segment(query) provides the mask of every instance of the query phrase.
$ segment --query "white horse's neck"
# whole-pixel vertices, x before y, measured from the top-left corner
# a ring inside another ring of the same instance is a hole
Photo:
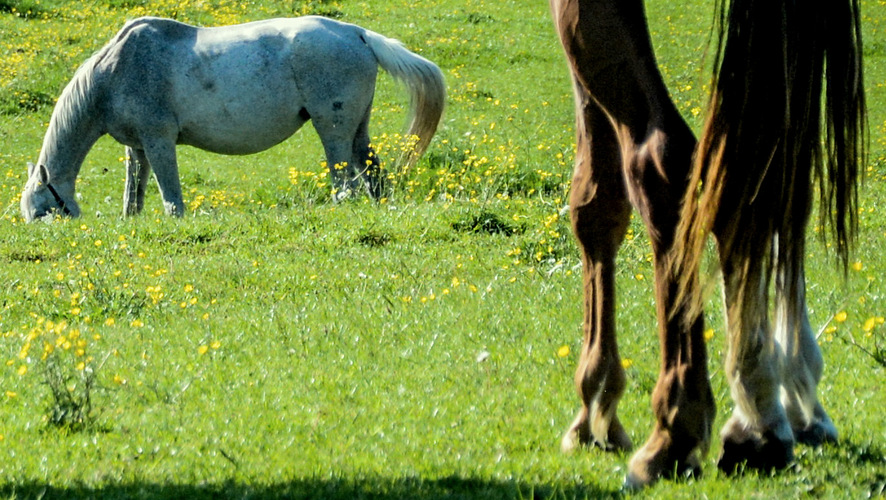
[[[64,89],[53,111],[47,131],[45,135],[38,163],[45,166],[49,174],[50,181],[60,189],[69,190],[72,196],[75,181],[85,157],[98,138],[102,135],[101,120],[94,105],[93,86],[90,80],[90,70],[85,66],[80,68],[73,79]]]

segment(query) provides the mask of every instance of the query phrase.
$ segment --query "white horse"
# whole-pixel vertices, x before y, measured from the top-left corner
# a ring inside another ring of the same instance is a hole
[[[182,216],[184,209],[175,150],[177,144],[185,144],[216,153],[238,155],[260,152],[283,142],[311,118],[322,141],[337,198],[365,184],[373,198],[382,195],[382,179],[378,160],[370,145],[368,125],[379,65],[407,88],[412,102],[407,137],[418,136],[413,150],[403,158],[411,164],[425,151],[439,124],[446,98],[443,74],[435,64],[407,50],[401,43],[360,27],[320,17],[310,16],[292,19],[276,19],[218,28],[200,28],[167,19],[145,17],[128,22],[108,44],[83,64],[62,93],[53,112],[37,165],[29,165],[27,182],[21,197],[21,211],[27,222],[56,210],[73,218],[81,214],[75,196],[75,182],[87,152],[106,133],[126,146],[127,170],[124,198],[124,216],[142,211],[146,182],[153,168],[167,214]]]

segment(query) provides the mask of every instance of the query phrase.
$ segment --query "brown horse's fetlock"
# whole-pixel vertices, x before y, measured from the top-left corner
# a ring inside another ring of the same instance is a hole
[[[660,479],[684,479],[701,477],[701,456],[704,452],[704,444],[685,439],[674,440],[670,431],[662,427],[657,427],[645,445],[633,457],[630,462],[627,476],[625,480],[625,488],[636,489],[650,485]]]
[[[561,452],[569,454],[582,447],[595,447],[607,451],[628,451],[632,449],[632,442],[617,416],[607,417],[599,412],[594,414],[586,407],[583,407],[564,435],[561,441]],[[598,432],[592,432],[595,428]],[[608,423],[604,420],[608,418]]]

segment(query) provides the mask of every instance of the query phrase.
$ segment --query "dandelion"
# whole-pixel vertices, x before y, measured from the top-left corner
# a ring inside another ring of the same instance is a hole
[[[570,353],[570,349],[568,345],[562,345],[557,351],[557,356],[561,358],[563,358],[567,357]]]
[[[834,320],[839,323],[842,323],[846,321],[848,317],[848,313],[845,311],[838,311],[834,316]]]
[[[705,341],[709,341],[714,338],[714,333],[715,333],[713,329],[707,329],[704,333],[704,339]]]
[[[633,366],[634,363],[632,359],[628,358],[626,358],[621,361],[622,368],[626,370]]]
[[[209,349],[209,346],[207,345],[202,345],[198,347],[198,354],[203,355],[207,353]]]
[[[24,364],[22,365],[20,365],[17,371],[17,373],[20,377],[21,376],[25,375],[28,371],[28,366]]]
[[[861,261],[857,261],[852,264],[852,269],[856,271],[860,271],[863,269],[863,265]]]

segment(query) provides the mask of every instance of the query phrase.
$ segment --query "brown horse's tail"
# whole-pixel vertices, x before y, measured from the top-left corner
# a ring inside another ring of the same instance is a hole
[[[814,181],[820,192],[820,219],[823,226],[830,226],[836,251],[845,271],[851,242],[857,230],[857,181],[865,147],[865,118],[858,0],[719,0],[717,29],[719,33],[709,113],[697,149],[675,252],[675,272],[682,278],[681,294],[697,306],[701,298],[694,280],[703,253],[707,234],[714,231],[721,255],[739,256],[748,268],[737,271],[764,277],[766,284],[774,269],[788,278],[797,276],[796,262],[802,262],[804,231],[810,209]]]
[[[369,30],[364,30],[363,39],[375,55],[380,66],[398,81],[405,85],[410,95],[410,117],[406,133],[408,145],[397,164],[409,166],[415,163],[427,148],[438,127],[444,109],[446,96],[445,82],[442,71],[436,64],[406,49],[399,41],[385,37]]]

